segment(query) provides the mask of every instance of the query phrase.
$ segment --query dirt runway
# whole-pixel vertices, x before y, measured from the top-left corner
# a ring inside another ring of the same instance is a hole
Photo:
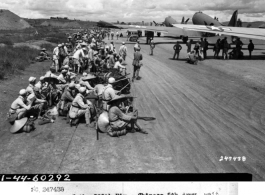
[[[0,168],[0,173],[252,173],[254,180],[265,180],[265,127],[264,109],[265,105],[264,90],[261,82],[246,79],[243,75],[235,74],[242,64],[251,62],[257,68],[261,79],[265,72],[260,65],[264,60],[237,61],[233,60],[226,61],[220,60],[205,60],[197,65],[191,65],[185,62],[185,49],[184,45],[180,56],[181,60],[173,60],[172,44],[160,44],[155,47],[154,56],[149,56],[149,49],[148,45],[142,45],[143,61],[144,65],[139,73],[142,79],[134,82],[131,92],[137,97],[134,103],[141,116],[151,116],[156,117],[155,121],[148,122],[140,121],[140,125],[150,134],[146,135],[138,133],[130,133],[119,138],[112,138],[102,133],[97,141],[95,130],[85,128],[84,124],[80,124],[76,129],[66,124],[64,118],[58,118],[56,123],[37,127],[36,131],[29,134],[23,134],[12,135],[8,132],[7,125],[3,125],[4,129],[1,129],[0,154],[1,163]],[[131,78],[132,74],[133,43],[128,44],[127,68]],[[221,156],[234,157],[245,157],[246,161],[220,161]],[[37,73],[39,69],[43,70],[44,63],[40,63],[34,67]],[[15,98],[15,94],[11,99],[6,100],[7,109]],[[119,48],[121,41],[126,39],[116,40],[116,48]],[[232,73],[228,66],[237,67]],[[245,69],[249,71],[248,67],[242,65]]]

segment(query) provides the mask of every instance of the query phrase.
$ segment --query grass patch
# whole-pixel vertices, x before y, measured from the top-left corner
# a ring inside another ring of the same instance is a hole
[[[67,40],[67,36],[63,33],[58,33],[56,34],[50,34],[50,36],[46,38],[47,41],[58,44],[63,43],[65,43]]]
[[[13,46],[14,43],[13,42],[10,38],[4,37],[0,37],[0,43],[2,43],[8,46]]]
[[[5,76],[8,75],[14,74],[16,70],[23,70],[33,62],[36,56],[38,56],[39,51],[38,50],[27,47],[19,47],[5,46],[0,48],[0,79],[4,79]]]

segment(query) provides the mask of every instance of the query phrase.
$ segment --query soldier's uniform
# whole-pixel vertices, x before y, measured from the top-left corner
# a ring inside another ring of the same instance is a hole
[[[72,103],[69,113],[69,117],[73,119],[79,118],[84,115],[85,117],[86,123],[87,125],[90,124],[91,120],[91,115],[90,108],[93,106],[91,102],[85,99],[85,97],[83,95],[85,91],[85,88],[83,87],[81,87],[79,91],[80,93],[77,94]]]
[[[20,90],[18,98],[14,101],[13,102],[11,105],[10,110],[9,108],[8,118],[12,118],[10,117],[14,116],[14,120],[23,118],[26,114],[26,113],[29,109],[30,111],[31,105],[26,105],[26,101],[27,102],[25,98],[24,97],[25,93],[26,95],[26,91],[27,90],[24,89]]]

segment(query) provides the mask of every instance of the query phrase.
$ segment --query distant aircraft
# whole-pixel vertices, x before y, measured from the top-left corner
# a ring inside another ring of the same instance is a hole
[[[208,15],[203,13],[200,11],[194,14],[192,18],[192,21],[194,25],[198,25],[215,26],[225,26],[217,20],[213,18]],[[233,26],[234,28],[237,24],[237,20],[238,10],[235,10],[233,14],[228,25],[229,26]]]
[[[157,22],[153,21],[155,24],[155,26],[162,26],[171,27],[175,27],[171,24],[175,24],[178,22],[170,16],[169,16],[165,18],[164,22],[160,23],[155,23]],[[187,24],[188,20],[189,22],[189,17],[185,22],[185,18],[183,16],[181,23],[182,24]]]
[[[162,26],[171,27],[175,27],[171,24],[175,24],[178,22],[170,16],[169,16],[165,18],[164,22],[160,23],[155,23],[157,22],[153,21],[156,27],[157,26]],[[185,22],[185,17],[183,17],[181,23],[182,24],[187,24],[188,20],[189,22],[189,17]]]
[[[237,27],[237,11],[235,11],[228,25],[229,26],[225,26],[219,22],[211,18],[208,18],[206,14],[200,13],[196,14],[193,16],[198,15],[193,19],[193,23],[195,24],[199,24],[201,25],[192,25],[174,24],[173,26],[184,30],[200,32],[207,33],[211,33],[220,35],[224,35],[248,38],[250,39],[254,39],[265,40],[265,30],[256,28],[251,28]],[[204,24],[201,24],[201,20],[202,22],[203,20]]]
[[[177,24],[177,21],[170,16],[166,17],[164,22],[165,26],[149,26],[127,25],[116,25],[101,21],[97,24],[99,25],[97,26],[110,28],[131,29],[135,29],[147,31],[151,31],[151,32],[159,34],[163,33],[170,34],[172,35],[180,38],[185,42],[190,38],[198,38],[204,36],[209,36],[209,32],[208,34],[202,32],[196,31],[197,32],[187,31],[185,27],[199,25],[206,25],[213,26],[217,25],[220,26],[224,26],[219,21],[215,20],[211,17],[201,12],[198,12],[193,15],[192,19],[192,23],[196,25],[188,25],[189,17],[185,22],[185,18],[183,16],[181,24]],[[233,14],[229,23],[229,26],[235,26],[237,21],[237,12],[236,10]],[[169,28],[172,27],[179,27],[176,29],[177,28]],[[181,30],[177,29],[181,28]]]

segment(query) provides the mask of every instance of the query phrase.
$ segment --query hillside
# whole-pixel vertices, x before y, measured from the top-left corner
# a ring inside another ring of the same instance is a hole
[[[17,15],[8,10],[5,10],[1,9],[0,12],[0,30],[17,30],[21,29],[30,28],[31,26],[28,22],[21,18]]]
[[[40,24],[40,26],[48,26],[62,28],[89,28],[93,26],[96,26],[97,22],[83,21],[67,20],[55,20],[49,19],[45,21]]]

